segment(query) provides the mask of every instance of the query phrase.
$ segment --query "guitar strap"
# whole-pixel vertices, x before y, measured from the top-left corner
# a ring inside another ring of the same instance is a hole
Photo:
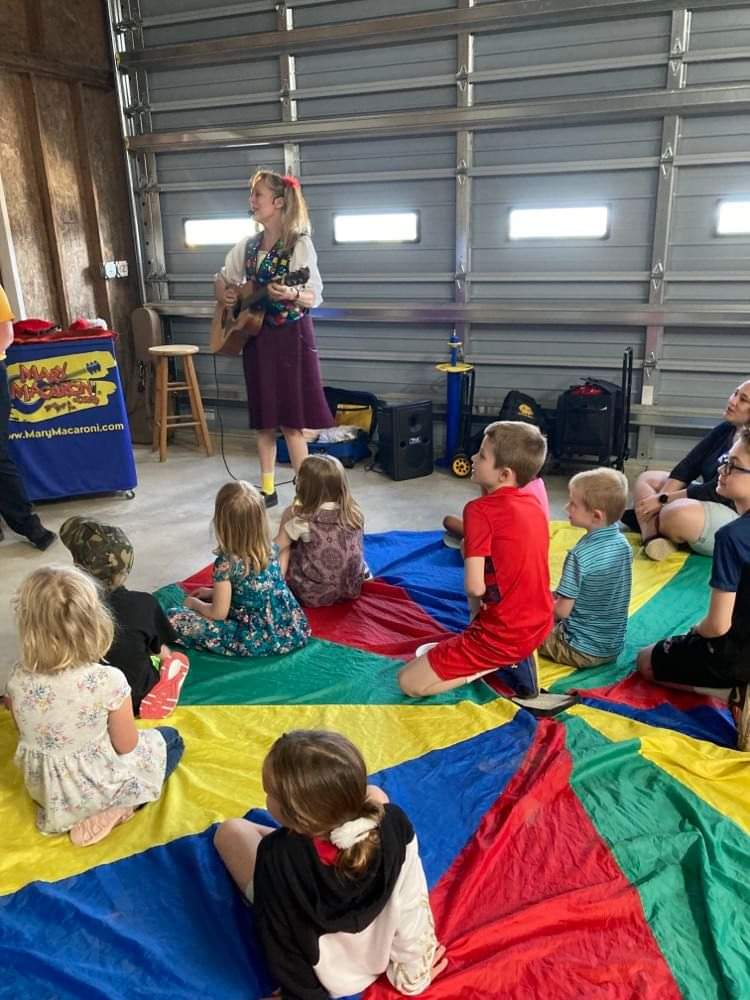
[[[280,241],[267,253],[258,266],[259,249],[262,241],[262,233],[247,240],[245,254],[245,274],[247,280],[254,280],[261,286],[275,280],[282,279],[288,274],[290,269],[291,251],[282,249]],[[307,310],[301,307],[294,307],[288,303],[268,301],[266,308],[266,321],[278,326],[301,319]]]

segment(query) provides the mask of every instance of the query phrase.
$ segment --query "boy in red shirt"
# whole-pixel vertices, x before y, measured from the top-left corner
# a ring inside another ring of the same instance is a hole
[[[399,683],[404,694],[415,697],[437,694],[467,683],[486,673],[515,664],[530,655],[542,642],[552,627],[552,603],[548,565],[549,537],[547,517],[536,496],[522,493],[520,489],[537,476],[545,460],[547,448],[545,439],[536,426],[514,421],[499,421],[487,426],[480,450],[473,458],[472,478],[484,491],[484,495],[468,503],[463,512],[465,569],[464,579],[472,620],[464,632],[445,640],[407,664],[399,673]]]

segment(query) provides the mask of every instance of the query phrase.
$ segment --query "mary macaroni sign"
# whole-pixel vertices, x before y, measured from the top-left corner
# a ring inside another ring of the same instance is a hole
[[[118,370],[110,338],[98,338],[94,341],[83,341],[14,345],[9,352],[7,370],[11,403],[9,438],[11,451],[22,472],[30,498],[40,499],[133,489],[137,482]]]

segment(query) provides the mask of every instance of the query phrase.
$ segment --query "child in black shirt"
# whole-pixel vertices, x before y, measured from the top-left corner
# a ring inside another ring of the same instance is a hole
[[[742,429],[730,452],[719,459],[717,493],[734,503],[739,517],[719,530],[716,535],[710,584],[711,596],[707,615],[686,634],[672,637],[640,651],[638,658],[638,670],[648,680],[669,686],[688,687],[733,688],[731,702],[738,725],[738,749],[750,751],[750,700],[747,693],[750,680],[750,425]]]
[[[60,536],[78,566],[101,583],[116,624],[115,638],[104,659],[124,674],[130,685],[134,715],[157,720],[170,714],[176,704],[190,664],[184,654],[171,652],[168,645],[176,640],[175,633],[157,601],[151,594],[127,590],[124,585],[132,567],[134,558],[133,547],[125,534],[120,528],[82,517],[72,517],[65,521],[60,530]],[[153,664],[157,655],[160,659],[160,669]]]

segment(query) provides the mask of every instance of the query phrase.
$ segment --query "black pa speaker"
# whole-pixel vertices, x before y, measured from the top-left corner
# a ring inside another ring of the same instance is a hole
[[[393,480],[400,481],[430,475],[433,471],[432,401],[415,402],[381,407],[378,413],[379,443],[378,462]]]

